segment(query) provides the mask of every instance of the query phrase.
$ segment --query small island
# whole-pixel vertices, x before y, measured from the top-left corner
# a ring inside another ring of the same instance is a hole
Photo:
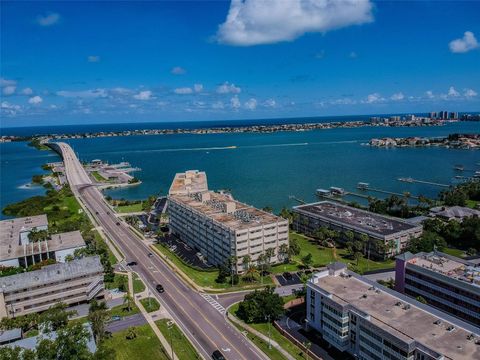
[[[368,145],[375,147],[422,147],[437,146],[458,149],[480,149],[480,134],[451,134],[446,137],[437,137],[433,138],[421,137],[392,138],[388,137],[384,138],[374,138],[369,141]]]

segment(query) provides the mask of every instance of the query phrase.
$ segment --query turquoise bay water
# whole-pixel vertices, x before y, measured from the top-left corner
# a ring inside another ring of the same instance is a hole
[[[290,195],[309,201],[315,201],[315,189],[337,186],[354,191],[358,182],[369,182],[373,187],[396,192],[408,191],[415,195],[422,194],[433,198],[443,188],[422,184],[399,183],[397,177],[408,177],[448,184],[455,181],[453,165],[462,164],[468,169],[479,169],[476,163],[480,162],[480,151],[437,148],[408,148],[386,149],[361,146],[373,137],[445,136],[451,133],[478,133],[480,129],[478,122],[448,124],[442,127],[398,128],[372,127],[264,134],[245,133],[241,134],[142,136],[68,140],[82,160],[102,159],[112,163],[126,161],[143,170],[134,174],[144,182],[139,186],[106,191],[114,198],[141,199],[153,194],[166,194],[175,173],[191,169],[206,170],[210,189],[229,189],[237,199],[259,207],[270,206],[277,210],[284,206],[291,206],[297,204]],[[24,180],[28,181],[42,163],[53,160],[55,156],[29,149],[20,144],[2,144],[2,202],[6,203],[30,196],[34,190],[17,189]],[[8,172],[5,161],[18,163],[16,172]]]

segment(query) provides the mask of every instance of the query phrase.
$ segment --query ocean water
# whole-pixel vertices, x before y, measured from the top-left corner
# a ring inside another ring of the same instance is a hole
[[[369,182],[372,187],[395,192],[409,191],[413,195],[436,196],[443,188],[424,184],[399,182],[396,178],[407,177],[446,184],[454,183],[457,172],[452,168],[457,164],[463,164],[467,170],[480,169],[476,164],[480,162],[480,151],[439,148],[398,148],[392,149],[374,148],[362,145],[374,137],[445,136],[451,133],[479,133],[480,123],[470,122],[460,122],[438,127],[395,128],[379,127],[366,127],[351,129],[336,129],[299,132],[283,132],[267,134],[252,133],[234,134],[135,136],[68,140],[81,159],[87,161],[98,158],[113,163],[128,161],[132,166],[142,168],[135,175],[142,181],[141,185],[121,189],[109,190],[105,192],[115,198],[141,199],[151,195],[165,195],[176,172],[192,169],[206,170],[210,189],[229,189],[238,200],[260,207],[270,206],[277,210],[298,204],[291,196],[308,201],[316,201],[315,189],[336,186],[355,191],[357,182]],[[1,144],[2,166],[2,202],[6,203],[30,196],[38,190],[18,188],[34,174],[40,172],[39,168],[43,163],[57,159],[54,154],[34,150],[21,143]],[[386,196],[378,193],[370,193],[381,197]],[[13,162],[15,171],[10,171]]]

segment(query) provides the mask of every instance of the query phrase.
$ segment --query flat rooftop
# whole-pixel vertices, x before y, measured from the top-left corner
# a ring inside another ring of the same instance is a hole
[[[15,238],[15,240],[19,241],[19,233],[22,231],[30,230],[37,227],[41,227],[48,226],[48,220],[45,214],[41,215],[25,217],[9,219],[0,221],[0,246],[6,243],[10,243],[10,238]]]
[[[229,195],[208,191],[208,192],[186,195],[174,195],[169,198],[192,208],[210,218],[233,230],[238,230],[280,222],[287,222],[284,219],[267,212],[255,208],[235,200]]]
[[[294,210],[305,213],[313,217],[319,218],[331,223],[336,223],[358,231],[380,236],[385,236],[395,234],[399,232],[408,231],[422,228],[418,225],[413,225],[398,219],[392,218],[338,203],[330,201],[323,201],[299,206],[294,206]]]
[[[421,267],[433,272],[441,274],[445,276],[478,286],[480,287],[480,266],[475,268],[475,264],[440,252],[432,252],[428,253],[420,253],[409,259],[407,263]]]
[[[15,259],[27,256],[54,251],[65,250],[85,246],[85,242],[80,232],[81,231],[74,231],[58,234],[52,234],[48,240],[31,243],[24,245],[20,244],[18,238],[9,238],[8,242],[2,242],[0,245],[0,260],[2,261],[11,259]]]
[[[173,181],[169,190],[169,195],[187,194],[192,193],[207,191],[208,189],[207,177],[205,172],[201,172],[197,170],[189,170],[183,173],[177,173]]]
[[[450,219],[456,219],[461,220],[468,217],[476,216],[480,216],[480,211],[466,207],[456,206],[452,206],[450,207],[435,207],[430,209],[430,213],[434,216],[438,216]]]
[[[101,264],[99,256],[91,256],[63,263],[58,263],[45,266],[38,270],[13,275],[0,278],[0,292],[8,293],[14,291],[25,289],[42,285],[47,285],[51,283],[62,281],[75,277],[91,275],[98,273],[103,273],[103,268]]]
[[[396,296],[382,289],[363,279],[358,275],[348,271],[346,276],[335,276],[329,275],[319,278],[315,276],[309,286],[319,288],[331,294],[334,301],[344,305],[349,304],[370,315],[370,321],[375,325],[407,343],[414,341],[418,342],[429,348],[442,354],[451,359],[480,359],[480,346],[475,344],[475,340],[468,340],[467,337],[475,331],[476,339],[480,339],[480,329],[457,320],[454,324],[446,319],[447,315],[425,305],[431,312],[416,306],[413,301],[409,300],[405,297]],[[453,325],[454,329],[450,331],[446,329]],[[434,324],[437,320],[441,320],[438,325]]]

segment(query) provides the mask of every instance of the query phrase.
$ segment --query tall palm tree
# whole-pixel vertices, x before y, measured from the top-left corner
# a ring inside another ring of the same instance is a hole
[[[126,293],[123,298],[123,304],[124,304],[127,311],[131,311],[131,310],[133,306],[134,301],[132,297],[129,293]]]

